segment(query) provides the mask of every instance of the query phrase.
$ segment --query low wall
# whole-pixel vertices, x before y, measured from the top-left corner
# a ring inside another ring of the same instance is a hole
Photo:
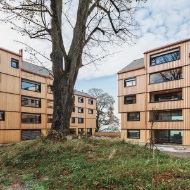
[[[96,132],[95,131],[94,136],[100,136],[113,137],[121,137],[121,133],[119,132]]]

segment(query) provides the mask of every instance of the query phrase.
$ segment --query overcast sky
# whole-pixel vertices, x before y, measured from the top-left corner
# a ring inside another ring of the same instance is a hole
[[[84,67],[80,70],[76,87],[80,90],[84,89],[86,91],[90,88],[94,86],[102,88],[106,86],[107,91],[111,93],[117,101],[116,94],[117,96],[117,80],[116,73],[132,61],[143,57],[143,52],[166,44],[185,39],[190,37],[190,0],[147,0],[147,2],[143,4],[146,7],[140,10],[136,17],[141,29],[140,36],[136,41],[136,43],[130,46],[126,44],[119,48],[113,50],[119,52],[107,58],[106,62],[98,64],[95,68],[93,65]],[[43,43],[36,40],[30,40],[27,38],[22,36],[16,32],[10,29],[10,27],[5,24],[0,24],[0,47],[8,49],[17,52],[22,48],[24,49],[24,46],[18,43],[14,42],[16,40],[21,41],[30,45],[34,47],[40,47],[42,53],[47,51],[50,47],[44,42]],[[105,76],[107,76],[111,80],[106,80]],[[26,59],[25,55],[23,59]],[[113,84],[114,88],[111,88]]]

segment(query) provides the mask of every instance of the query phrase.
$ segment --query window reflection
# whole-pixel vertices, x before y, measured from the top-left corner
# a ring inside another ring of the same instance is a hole
[[[37,82],[30,81],[23,79],[22,78],[21,87],[22,89],[27,90],[38,92],[41,92],[41,84],[39,83],[35,83]]]

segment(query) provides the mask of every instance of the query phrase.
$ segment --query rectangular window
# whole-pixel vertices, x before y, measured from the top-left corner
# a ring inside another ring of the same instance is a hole
[[[52,114],[48,114],[47,117],[47,123],[52,123],[53,121],[53,115]]]
[[[52,89],[52,85],[48,85],[47,88],[47,92],[51,94],[53,93]]]
[[[32,129],[28,130],[27,128],[27,130],[25,129],[21,131],[22,140],[31,140],[35,139],[39,136],[41,135],[41,130],[37,129]]]
[[[53,108],[53,100],[47,100],[47,107],[49,108]]]
[[[26,79],[22,79],[21,86],[22,89],[31,91],[40,92],[41,92],[41,84],[33,81],[30,81]]]
[[[130,112],[128,113],[127,114],[127,121],[140,121],[140,112]]]
[[[88,113],[90,114],[93,114],[93,109],[88,109]]]
[[[19,61],[15,59],[12,58],[11,61],[11,67],[16,68],[20,67],[19,66]]]
[[[135,86],[136,84],[136,77],[132,77],[134,78],[130,78],[124,79],[124,87],[126,87]]]
[[[84,111],[84,109],[80,107],[78,107],[78,113],[83,113]]]
[[[162,82],[166,82],[169,81],[182,79],[182,68],[174,68],[176,69],[172,69],[168,70],[155,73],[150,74],[150,84],[158,83]]]
[[[24,106],[29,107],[33,107],[40,108],[41,106],[41,99],[35,98],[24,96],[22,96],[21,105]]]
[[[71,119],[71,123],[75,123],[75,118],[73,116]]]
[[[4,121],[5,119],[5,112],[4,111],[0,111],[0,121]]]
[[[75,107],[73,107],[72,112],[75,112]]]
[[[154,94],[150,93],[150,94],[151,99],[152,97],[151,102],[158,102],[169,101],[178,100],[182,100],[182,91],[178,91],[180,92],[173,92],[169,93],[168,91],[168,93],[158,94]]]
[[[153,118],[154,116],[153,117],[153,112],[150,111],[149,113],[150,115],[150,120],[153,121],[151,120],[158,121],[175,121],[179,120],[179,121],[183,120],[182,111],[181,109],[177,110],[158,110],[156,114],[155,118]]]
[[[92,128],[87,128],[87,133],[88,135],[92,135]]]
[[[174,49],[169,50],[159,53],[152,55],[150,55],[150,66],[158,65],[164,63],[170,62],[172,61],[179,60],[180,58],[180,49],[179,47]]]
[[[124,104],[135,104],[136,102],[136,95],[127,95],[129,96],[124,96]]]
[[[78,97],[78,101],[79,103],[83,103],[83,98],[82,97]]]
[[[83,123],[84,121],[84,119],[82,118],[78,118],[78,123]]]
[[[136,139],[140,139],[140,130],[127,130],[127,138]]]
[[[89,99],[88,102],[89,105],[93,105],[93,100]]]
[[[84,129],[82,128],[78,128],[78,133],[80,134],[84,133]]]
[[[26,123],[31,124],[29,123],[33,124],[37,124],[41,123],[41,115],[39,114],[26,113],[22,113],[21,118],[21,123]]]

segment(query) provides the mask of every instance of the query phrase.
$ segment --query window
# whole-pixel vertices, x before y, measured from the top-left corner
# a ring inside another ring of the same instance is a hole
[[[72,112],[75,112],[75,107],[73,107]]]
[[[28,130],[27,128],[27,130],[25,129],[21,131],[22,140],[31,140],[35,139],[39,136],[41,135],[41,130],[36,129],[32,129]]]
[[[19,66],[19,61],[15,59],[12,58],[11,61],[11,67],[16,68],[20,67]]]
[[[52,85],[48,85],[47,88],[47,92],[51,94],[52,93],[53,93],[52,89]]]
[[[131,112],[127,113],[127,120],[130,121],[140,121],[140,112]]]
[[[73,116],[71,119],[71,123],[75,123],[75,118]]]
[[[52,123],[53,121],[53,115],[52,114],[48,114],[47,117],[47,123]]]
[[[5,112],[4,111],[0,111],[0,121],[4,121],[5,119]]]
[[[181,120],[179,121],[183,120],[182,111],[181,109],[177,110],[158,110],[158,111],[155,118],[153,119],[156,121],[174,121]],[[149,115],[150,113],[150,120],[152,120],[153,115],[151,114],[153,114],[150,110]]]
[[[78,101],[79,103],[83,103],[83,98],[82,97],[78,97]]]
[[[127,138],[136,139],[140,139],[140,130],[127,130]]]
[[[177,60],[181,59],[180,58],[180,49],[179,47],[174,49],[169,50],[156,54],[150,56],[150,66],[158,65],[159,64],[165,63]]]
[[[29,107],[33,107],[40,108],[41,106],[41,99],[34,98],[25,96],[22,96],[21,105],[24,106]]]
[[[85,119],[81,118],[78,118],[78,123],[83,123],[84,121],[83,120]]]
[[[53,100],[47,100],[47,107],[49,108],[53,108]]]
[[[92,135],[92,128],[87,128],[87,133],[88,135]]]
[[[89,99],[88,102],[88,104],[93,105],[93,100]]]
[[[164,82],[175,80],[181,79],[182,77],[182,68],[174,68],[176,69],[172,69],[168,70],[155,73],[150,74],[150,84]]]
[[[93,109],[88,109],[88,113],[90,114],[93,114]]]
[[[124,87],[126,87],[135,86],[136,84],[136,77],[132,77],[134,78],[130,78],[124,79]]]
[[[78,128],[78,132],[79,134],[83,134],[84,133],[84,129],[82,128]]]
[[[39,114],[23,113],[22,112],[21,118],[21,122],[24,123],[28,123],[28,124],[32,123],[36,124],[41,123],[41,115]]]
[[[152,97],[151,102],[158,102],[169,101],[178,100],[182,100],[182,91],[178,91],[180,92],[173,92],[169,93],[168,91],[168,93],[158,94],[150,94],[151,99]]]
[[[124,96],[124,104],[132,104],[136,103],[136,95],[127,95],[129,96]]]
[[[25,80],[27,79],[22,79],[21,86],[22,89],[31,91],[40,92],[41,92],[41,84],[33,81]]]
[[[84,108],[78,107],[78,113],[83,113],[84,110],[82,109]]]

